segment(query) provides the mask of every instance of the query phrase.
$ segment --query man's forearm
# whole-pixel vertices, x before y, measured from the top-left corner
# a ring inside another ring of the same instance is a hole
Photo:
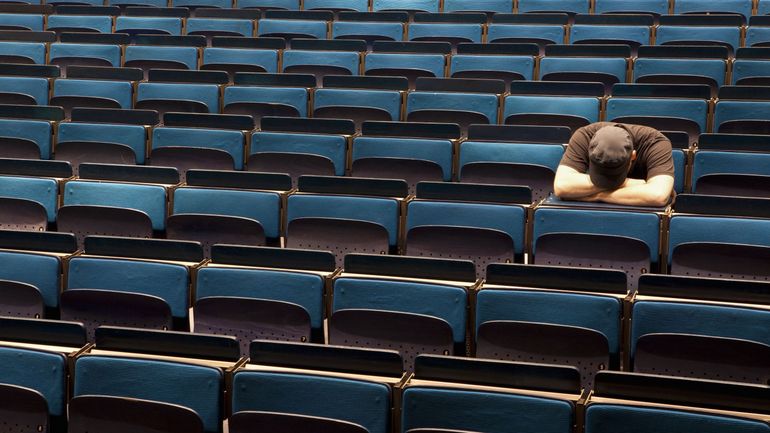
[[[567,175],[562,175],[560,179],[557,176],[557,180],[554,185],[554,194],[563,199],[579,199],[595,195],[603,191],[591,182],[589,175],[580,173],[570,173]]]
[[[624,187],[614,190],[606,191],[598,193],[595,197],[598,201],[615,204],[635,206],[650,206],[661,207],[666,205],[670,199],[670,195],[661,194],[660,188],[654,185],[648,184],[643,184]]]

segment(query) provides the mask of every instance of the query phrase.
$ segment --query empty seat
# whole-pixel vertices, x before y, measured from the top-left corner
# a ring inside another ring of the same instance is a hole
[[[51,44],[49,56],[49,63],[64,68],[71,65],[115,67],[121,66],[121,47],[118,45],[96,44],[56,43]]]
[[[43,26],[44,16],[35,14],[22,14],[0,13],[0,26],[5,30],[17,30],[42,31],[44,30]]]
[[[568,128],[554,127],[500,126],[475,126],[470,128],[468,139],[460,144],[459,177],[460,182],[489,184],[526,185],[532,189],[533,200],[538,201],[548,196],[553,189],[553,181],[555,173],[564,152],[563,143],[569,140],[570,132]],[[556,132],[551,136],[547,135],[549,130]],[[528,130],[533,134],[527,137]]]
[[[112,29],[112,17],[105,15],[98,16],[82,15],[67,15],[53,14],[48,17],[46,28],[49,31],[62,31],[60,30],[87,32],[111,33]]]
[[[82,162],[121,164],[144,164],[146,150],[147,132],[144,125],[115,124],[76,122],[66,122],[60,124],[57,132],[57,146],[56,159],[69,161],[76,167]]]
[[[402,10],[413,11],[431,12],[434,13],[439,12],[440,2],[437,0],[373,0],[372,9],[374,11]]]
[[[659,265],[659,244],[660,216],[653,212],[571,208],[540,208],[535,213],[532,253],[536,264],[620,269],[627,273],[629,288],[635,289],[639,275],[649,272],[651,268]],[[589,252],[583,247],[587,241],[603,247],[592,248]]]
[[[766,110],[770,104],[770,93],[765,86],[723,86],[719,92],[719,100],[715,106],[714,113],[714,132],[727,132],[766,134],[770,125],[770,116]]]
[[[738,197],[756,197],[765,198],[770,197],[766,181],[769,169],[766,151],[768,150],[765,136],[759,135],[713,134],[703,134],[699,150],[694,156],[692,176],[692,191],[697,194],[705,194]]]
[[[261,72],[276,73],[278,65],[278,54],[277,50],[262,50],[230,48],[210,47],[203,50],[201,70],[225,70],[229,72]]]
[[[653,18],[648,16],[626,16],[609,14],[611,15],[576,15],[575,24],[570,27],[569,41],[573,44],[628,44],[634,51],[641,45],[648,45],[651,41],[651,27],[654,22]]]
[[[187,176],[187,186],[175,190],[172,196],[173,206],[169,218],[168,237],[199,241],[203,244],[205,257],[210,257],[210,247],[216,243],[252,245],[264,245],[268,238],[272,244],[278,243],[280,234],[280,220],[281,198],[280,194],[272,190],[281,183],[285,192],[292,188],[289,176],[265,176],[249,173],[232,173],[208,171],[196,171]]]
[[[303,75],[269,74],[239,74],[235,78],[235,85],[226,87],[223,96],[223,112],[229,114],[240,114],[252,116],[255,122],[255,126],[260,127],[262,116],[303,117],[308,117],[308,89],[316,83],[315,77]]]
[[[42,231],[46,229],[46,222],[54,223],[56,219],[56,205],[58,201],[59,180],[63,177],[68,177],[72,175],[72,170],[68,163],[57,163],[46,161],[26,161],[23,165],[12,159],[8,159],[0,167],[0,196],[9,199],[15,199],[34,202],[41,211],[40,217],[43,221],[37,221],[34,226],[24,227],[25,221],[13,221],[14,217],[19,218],[23,215],[13,215],[13,207],[8,204],[4,214],[3,228],[9,230],[29,230]],[[16,223],[19,227],[13,227]]]
[[[340,11],[340,10],[351,11],[368,11],[368,0],[306,0],[303,5],[305,10],[311,10],[318,9]]]
[[[259,21],[259,25],[257,31],[258,36],[263,37],[282,37],[286,39],[301,38],[326,39],[327,35],[327,23],[322,21],[284,19],[277,19],[265,18]]]
[[[163,101],[192,101],[194,106],[194,112],[213,113],[219,112],[219,87],[215,84],[172,83],[144,82],[137,85],[136,101],[135,108],[147,109],[151,109],[160,104],[162,109]],[[149,101],[153,101],[152,105]]]
[[[78,107],[109,108],[131,108],[133,89],[132,83],[128,81],[87,80],[83,79],[59,79],[54,82],[51,104],[64,106],[65,115],[69,115],[72,109]]]
[[[342,277],[334,281],[334,300],[331,313],[329,335],[331,344],[398,350],[404,361],[404,370],[413,371],[415,357],[422,353],[450,355],[460,351],[464,345],[467,296],[466,289],[461,285],[442,284],[437,281],[411,281],[403,279],[391,280],[375,277],[365,278]]]
[[[324,75],[358,75],[360,64],[360,54],[356,51],[332,51],[291,49],[284,52],[282,62],[283,72],[288,73],[294,73],[311,74],[315,76],[319,85],[322,84]]]
[[[401,44],[393,42],[377,41],[373,52],[367,53],[364,59],[364,69],[365,75],[386,76],[404,76],[410,80],[410,85],[413,89],[417,77],[445,77],[445,56],[451,49],[450,44],[432,43],[417,43],[413,42],[409,45],[405,43]],[[426,52],[418,52],[419,47],[425,47]]]
[[[534,76],[534,56],[538,54],[534,46],[530,51],[520,45],[504,46],[500,44],[461,44],[458,48],[457,54],[452,56],[450,64],[449,75],[453,78],[472,78],[501,79],[506,82],[506,90],[510,89],[510,82],[514,80],[532,80]]]
[[[573,131],[599,120],[599,97],[604,94],[604,86],[598,83],[539,82],[528,81],[526,82],[512,82],[511,87],[511,95],[504,98],[503,119],[505,124],[518,125],[538,125],[567,126]]]
[[[547,11],[575,13],[588,13],[590,4],[584,0],[569,0],[565,1],[543,0],[520,0],[518,3],[518,13],[529,12],[542,12]]]
[[[770,354],[770,346],[765,334],[758,331],[768,319],[767,313],[756,303],[765,289],[764,284],[736,281],[660,276],[651,276],[640,278],[639,294],[633,303],[630,356],[634,371],[642,373],[683,376],[737,382],[745,382],[765,384],[770,373],[765,362]],[[717,302],[706,302],[693,295],[697,293],[719,293]],[[741,299],[740,303],[729,300]]]
[[[299,0],[239,0],[236,7],[243,8],[275,9],[284,10],[299,10],[300,4]]]
[[[571,421],[574,414],[574,402],[580,392],[579,375],[574,369],[536,364],[524,365],[467,359],[425,356],[419,359],[415,382],[407,385],[403,393],[402,412],[401,416],[402,432],[423,428],[434,428],[467,431],[502,432],[513,430],[518,431],[547,431],[557,433],[567,433],[571,431]],[[538,392],[545,389],[553,392],[545,395]],[[501,380],[501,376],[510,378],[510,382]],[[553,379],[548,385],[545,378]]]
[[[737,51],[735,63],[733,65],[732,84],[739,85],[764,85],[770,82],[770,73],[766,72],[770,59],[770,55],[767,48],[742,48]]]
[[[336,39],[361,39],[369,41],[380,40],[384,40],[399,41],[403,39],[404,33],[404,24],[400,22],[381,22],[352,20],[348,21],[343,21],[339,20],[332,23],[331,38]]]
[[[463,22],[429,22],[432,18],[426,15],[418,14],[415,19],[415,22],[411,23],[408,28],[408,40],[415,41],[442,41],[449,42],[455,45],[459,43],[481,43],[483,36],[483,29],[482,24]],[[418,17],[424,17],[424,20],[417,21]],[[486,17],[480,16],[484,21]],[[463,16],[458,14],[459,19]]]
[[[181,35],[182,31],[182,19],[174,17],[155,17],[133,16],[118,16],[115,22],[115,33],[122,33],[143,34],[148,33],[174,35]]]
[[[287,237],[286,246],[293,248],[322,249],[332,251],[341,265],[345,254],[354,252],[363,253],[386,254],[395,249],[398,241],[399,212],[400,202],[407,194],[407,184],[402,181],[396,181],[306,176],[300,178],[298,183],[299,193],[293,194],[288,198],[287,211]],[[338,195],[329,193],[339,190]]]
[[[218,247],[220,251],[240,254],[240,258],[215,256],[213,262],[197,272],[196,295],[194,309],[195,331],[204,333],[229,334],[236,333],[242,348],[248,350],[249,344],[255,339],[301,342],[313,341],[321,343],[324,339],[323,322],[325,278],[335,269],[334,260],[329,253],[319,252],[261,249],[228,246]],[[312,261],[306,264],[299,263],[300,255]],[[278,261],[270,263],[263,258],[269,255]],[[292,270],[280,269],[287,268],[289,264],[298,268]]]
[[[249,37],[253,35],[254,30],[252,21],[245,19],[231,19],[200,17],[189,18],[186,23],[186,34],[191,35],[218,36],[240,36]],[[227,0],[227,8],[231,3]]]
[[[138,45],[130,45],[125,48],[124,62],[124,66],[129,67],[137,67],[146,70],[150,68],[177,69],[188,69],[193,70],[197,68],[198,56],[198,51],[195,47],[183,46],[160,46]]]
[[[313,105],[313,117],[345,119],[350,119],[354,121],[358,130],[364,121],[373,120],[398,121],[401,117],[403,93],[409,88],[406,80],[395,78],[371,77],[359,76],[355,77],[335,76],[324,78],[324,88],[319,88],[314,92]]]
[[[640,83],[698,84],[709,85],[712,89],[712,95],[716,96],[716,90],[721,86],[726,83],[725,79],[727,68],[727,54],[724,48],[714,47],[661,46],[654,47],[642,47],[639,51],[639,58],[635,61],[633,75],[634,81]]]
[[[667,0],[595,0],[595,13],[598,14],[623,12],[646,13],[651,13],[659,15],[668,14],[669,6]]]
[[[260,341],[253,344],[250,357],[253,364],[248,364],[233,376],[232,410],[234,414],[230,419],[229,427],[236,433],[248,431],[256,423],[269,427],[271,431],[290,431],[298,429],[311,429],[315,431],[329,431],[321,427],[332,425],[332,431],[386,433],[390,430],[391,409],[393,386],[402,375],[397,354],[390,351],[373,351],[362,353],[352,349],[329,346],[276,343]],[[292,396],[305,390],[328,398],[297,399]],[[271,367],[263,368],[259,365],[261,360],[270,360]],[[370,365],[368,360],[375,360],[379,368]]]
[[[546,47],[546,57],[541,61],[539,74],[542,81],[577,81],[600,82],[605,85],[605,93],[610,94],[611,86],[617,83],[626,81],[626,71],[631,53],[629,46],[619,45],[602,46],[598,45],[581,45],[554,45]]]
[[[221,408],[224,382],[222,371],[215,367],[178,362],[126,357],[85,355],[77,359],[74,366],[75,385],[74,396],[105,396],[147,400],[178,405],[192,410],[198,415],[206,432],[213,433],[222,431],[222,419]],[[118,370],[121,374],[115,375]]]
[[[468,260],[475,262],[478,277],[484,277],[488,263],[510,263],[523,257],[526,210],[531,201],[531,193],[528,188],[461,184],[420,183],[417,187],[417,199],[407,205],[405,254],[410,255]]]
[[[44,120],[20,119],[4,118],[0,120],[0,141],[3,145],[0,151],[1,156],[11,158],[17,157],[26,158],[36,158],[51,159],[52,144],[51,140],[52,130],[52,122]]]
[[[662,17],[656,35],[656,44],[661,45],[674,44],[685,45],[689,44],[708,45],[719,45],[727,47],[732,53],[741,46],[741,26],[744,18],[739,16],[707,15],[674,15]]]
[[[505,90],[504,82],[500,81],[465,79],[440,79],[418,78],[416,85],[416,91],[411,92],[407,95],[406,108],[407,121],[457,123],[463,132],[466,135],[468,127],[472,124],[497,124],[500,96]]]
[[[745,41],[745,47],[766,47],[770,41],[770,17],[758,15],[750,18],[749,26],[746,30]]]
[[[46,44],[41,42],[0,41],[0,59],[6,62],[22,63],[27,64],[45,64],[46,54]]]
[[[512,13],[513,9],[513,3],[509,0],[486,0],[480,1],[458,0],[449,0],[444,2],[444,12],[456,12],[461,11],[465,12],[470,11],[475,11],[501,13]]]
[[[322,119],[310,119],[298,121],[288,118],[264,123],[261,131],[252,134],[248,167],[249,171],[277,172],[288,173],[295,183],[299,176],[306,175],[342,176],[345,172],[347,140],[345,135],[352,135],[355,130],[352,121],[337,121]],[[319,133],[312,132],[314,125],[318,125]],[[327,124],[329,128],[323,128]]]
[[[721,2],[717,5],[701,0],[676,0],[674,3],[674,14],[713,14],[717,13],[740,14],[746,19],[752,16],[753,2],[749,0],[730,0]]]
[[[539,47],[543,55],[545,45],[565,43],[565,30],[569,17],[565,14],[550,14],[494,14],[488,28],[487,41],[491,43],[536,43]]]
[[[621,361],[621,325],[623,298],[627,295],[626,276],[619,271],[526,265],[494,265],[489,268],[486,281],[476,299],[476,357],[525,362],[557,363],[578,368],[581,372],[581,385],[586,389],[592,389],[594,376],[599,370],[618,369]],[[597,280],[602,280],[601,290],[597,286]]]

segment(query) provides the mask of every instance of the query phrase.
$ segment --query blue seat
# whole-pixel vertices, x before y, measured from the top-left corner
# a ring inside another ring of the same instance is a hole
[[[325,374],[314,374],[308,371],[296,371],[289,373],[274,371],[241,370],[233,376],[235,386],[232,398],[233,413],[246,413],[254,411],[320,417],[348,422],[361,426],[371,433],[386,433],[390,431],[390,422],[391,390],[388,385],[361,378],[348,378]],[[290,396],[307,391],[327,398],[297,399]]]
[[[749,120],[766,121],[770,120],[767,109],[770,109],[770,101],[762,100],[729,100],[725,99],[717,102],[714,113],[714,132],[719,132],[726,122],[740,121]]]
[[[112,33],[112,17],[108,16],[93,16],[65,15],[53,14],[48,17],[46,29],[50,31],[63,28],[70,29],[77,29],[87,31],[96,31],[100,33]]]
[[[275,50],[248,49],[228,48],[210,47],[205,49],[204,48],[201,69],[214,69],[214,65],[247,65],[261,68],[263,72],[274,73],[278,73],[278,52]]]
[[[314,111],[324,107],[363,107],[381,110],[386,113],[391,118],[387,120],[400,120],[401,114],[401,91],[358,89],[334,88],[326,87],[318,89],[314,92]]]
[[[509,55],[482,55],[458,54],[452,56],[449,71],[451,77],[463,77],[470,73],[476,76],[482,76],[483,73],[487,73],[491,77],[496,76],[501,72],[509,74],[512,79],[516,79],[533,80],[535,59],[531,56]]]
[[[224,384],[223,373],[219,368],[176,362],[137,358],[127,358],[87,355],[77,359],[74,368],[75,383],[73,396],[96,395],[134,398],[176,404],[191,409],[196,412],[203,422],[204,430],[210,433],[222,432],[222,416],[221,409]]]
[[[332,30],[331,37],[334,39],[364,39],[372,37],[378,40],[388,40],[399,41],[403,40],[404,32],[404,24],[396,22],[373,22],[351,21],[335,21],[332,25]]]
[[[60,258],[45,252],[23,251],[1,251],[0,255],[3,264],[0,268],[0,279],[25,283],[33,286],[39,291],[42,298],[44,307],[51,309],[57,309],[59,305],[59,297],[61,282],[62,264]]]
[[[77,58],[78,59],[99,59],[105,62],[104,66],[120,67],[121,63],[121,47],[118,45],[94,44],[53,43],[50,48],[49,59],[49,63],[54,64],[59,64],[69,59]]]
[[[627,64],[626,59],[617,57],[565,57],[549,56],[542,59],[540,66],[540,79],[547,79],[548,74],[557,73],[598,73],[610,75],[620,82],[626,82],[626,70]]]
[[[144,164],[145,159],[147,136],[147,132],[143,126],[136,125],[95,123],[64,122],[59,125],[57,132],[57,152],[61,149],[62,144],[70,142],[91,142],[95,145],[104,145],[111,146],[115,144],[128,147],[133,154],[133,157],[136,164]],[[88,161],[91,162],[100,162],[98,161]]]
[[[345,137],[340,135],[284,133],[276,132],[257,132],[252,135],[248,164],[251,171],[256,166],[261,166],[260,159],[272,160],[274,156],[281,156],[286,159],[286,163],[290,163],[297,154],[311,155],[320,172],[306,173],[290,173],[295,177],[301,174],[324,174],[340,176],[344,175],[345,169],[346,141]],[[302,167],[298,167],[294,170],[302,170]]]
[[[238,8],[258,8],[269,9],[292,10],[299,10],[300,6],[299,0],[238,0],[236,3]]]
[[[303,7],[306,10],[322,9],[333,10],[347,10],[363,12],[368,11],[369,5],[367,0],[305,0]]]
[[[52,98],[52,103],[56,97],[74,97],[83,98],[82,103],[76,101],[75,106],[91,106],[88,100],[92,98],[96,100],[110,100],[115,102],[120,107],[109,107],[112,108],[122,108],[127,109],[131,108],[133,88],[131,82],[126,81],[71,79],[59,79],[54,82]]]
[[[201,269],[197,274],[196,295],[196,301],[203,299],[217,297],[230,297],[274,301],[294,304],[304,309],[309,318],[309,324],[314,335],[323,336],[324,300],[324,278],[317,274],[310,272],[247,268],[219,267],[214,266]],[[247,347],[251,341],[245,341]]]
[[[444,77],[445,61],[444,55],[438,54],[389,53],[379,53],[375,52],[366,54],[364,65],[364,69],[369,75],[369,71],[380,69],[413,69],[423,71],[430,76],[437,77]]]
[[[172,215],[179,214],[203,214],[232,216],[246,218],[259,222],[268,238],[277,239],[280,235],[280,205],[281,199],[278,193],[270,192],[192,187],[184,187],[175,190],[172,196],[173,202]]]
[[[769,0],[759,0],[757,6],[757,15],[766,15],[770,14],[770,2],[767,1]]]
[[[168,7],[168,0],[108,0],[106,4],[111,6],[130,5],[145,6],[158,7]]]
[[[197,8],[201,7],[210,8],[231,8],[234,2],[230,0],[171,0],[171,7],[180,7]]]
[[[606,40],[629,41],[635,42],[642,46],[650,43],[651,34],[651,30],[649,26],[629,25],[604,25],[576,24],[570,27],[570,34],[569,38],[571,43],[590,40]]]
[[[259,36],[265,37],[272,36],[291,36],[316,39],[326,39],[327,35],[327,23],[324,21],[298,20],[284,19],[273,19],[267,18],[259,21],[257,32]]]
[[[752,25],[747,28],[746,32],[745,47],[751,47],[758,44],[762,44],[764,45],[770,42],[770,26],[764,25]]]
[[[329,51],[288,50],[284,52],[282,62],[283,68],[283,72],[292,73],[304,73],[321,71],[325,74],[342,75],[358,75],[360,58],[359,52]]]
[[[116,18],[115,27],[115,32],[125,32],[130,31],[141,34],[141,30],[148,30],[162,34],[175,35],[182,35],[182,19],[173,17],[144,17],[120,16]]]
[[[668,14],[669,6],[668,1],[664,0],[596,0],[595,5],[595,13],[600,14],[612,12],[651,12],[660,15]]]
[[[454,43],[463,42],[481,43],[483,30],[482,25],[477,24],[455,23],[425,23],[420,22],[416,23],[411,23],[408,28],[408,39],[414,41],[446,40]]]
[[[507,431],[563,433],[571,432],[571,420],[574,415],[573,404],[567,400],[530,395],[519,392],[500,392],[486,391],[460,386],[453,388],[432,386],[428,383],[420,386],[409,386],[403,393],[403,408],[401,416],[402,433],[419,428],[438,428],[463,431],[503,432]],[[495,413],[495,416],[478,416],[485,413]]]
[[[372,9],[374,11],[399,10],[406,10],[428,12],[435,13],[439,12],[440,3],[439,0],[373,0]]]
[[[2,367],[0,367],[0,383],[19,386],[33,390],[41,394],[46,403],[49,415],[63,420],[66,416],[66,401],[67,375],[66,358],[64,354],[39,350],[5,347],[0,347],[0,359]]]
[[[767,154],[761,153],[735,152],[725,152],[706,150],[696,152],[693,162],[692,181],[693,192],[698,193],[698,181],[705,176],[716,175],[734,174],[739,175],[758,175],[763,176],[770,175],[770,159]]]
[[[244,36],[249,37],[254,34],[254,27],[252,21],[244,19],[198,18],[188,18],[186,25],[186,34],[191,35],[205,34],[223,35]],[[229,9],[231,2],[228,0],[226,3]]]
[[[565,36],[564,26],[559,24],[519,24],[493,23],[489,25],[487,38],[488,42],[496,42],[506,39],[527,39],[538,38],[549,42],[558,44],[564,42]]]
[[[582,0],[569,0],[565,1],[543,0],[520,0],[518,3],[518,13],[528,12],[551,11],[555,11],[575,13],[589,13],[589,2]]]
[[[410,92],[407,97],[406,113],[408,119],[410,114],[422,110],[434,110],[471,112],[480,114],[486,119],[486,123],[496,124],[498,120],[498,96],[494,94],[480,93],[440,92],[420,91]],[[484,123],[480,117],[479,121],[473,123]]]
[[[459,152],[459,180],[462,182],[491,183],[483,178],[489,174],[491,167],[510,167],[513,177],[508,183],[512,185],[529,185],[532,189],[534,201],[544,198],[552,191],[553,177],[564,152],[564,148],[560,145],[529,143],[509,143],[489,141],[474,141],[470,139],[460,144]],[[533,167],[536,171],[538,167],[549,173],[549,177],[545,178],[542,185],[535,179],[527,179],[524,169]],[[502,179],[496,179],[494,183],[501,183]],[[516,173],[522,176],[518,178]],[[526,179],[529,183],[523,183]]]
[[[507,360],[531,362],[526,355],[546,357],[564,357],[564,359],[548,359],[549,363],[564,364],[579,368],[582,374],[582,385],[586,388],[592,388],[594,374],[603,368],[612,369],[620,365],[622,341],[621,322],[625,292],[624,284],[620,293],[613,294],[572,289],[567,282],[559,291],[539,289],[537,279],[525,287],[490,286],[479,291],[476,300],[475,330],[477,346],[477,357],[504,359],[511,355]],[[534,332],[525,338],[542,340],[529,347],[516,337],[504,342],[505,336],[517,331],[522,332],[526,329],[541,329],[542,334]],[[556,348],[539,352],[534,347],[542,347],[549,343],[566,346],[564,349]],[[582,343],[583,353],[569,353],[567,347]],[[505,347],[518,355],[500,353]],[[593,359],[602,359],[594,365]],[[552,275],[561,270],[553,269]]]
[[[474,0],[446,0],[443,7],[444,12],[471,11],[477,11],[501,13],[513,13],[513,2],[509,0],[484,0],[480,1]]]
[[[467,314],[467,293],[463,287],[414,281],[342,277],[334,281],[331,326],[334,327],[334,321],[338,319],[340,312],[352,310],[374,310],[381,312],[406,313],[400,316],[395,315],[393,321],[408,315],[427,316],[441,321],[450,332],[455,348],[463,347],[465,339]],[[407,371],[412,371],[414,359],[418,354],[408,348],[406,341],[400,351]],[[335,341],[332,334],[332,344],[341,344]],[[366,335],[365,330],[360,331]]]
[[[380,137],[368,137],[364,136],[354,138],[352,150],[352,175],[358,177],[398,178],[406,180],[413,192],[417,181],[450,181],[452,177],[452,154],[453,146],[451,140]]]
[[[554,114],[576,116],[586,119],[587,123],[595,122],[599,120],[599,99],[591,97],[570,97],[550,96],[528,95],[512,95],[505,98],[504,106],[503,119],[508,119],[510,116],[518,114]]]
[[[43,31],[44,29],[43,25],[44,17],[43,15],[28,14],[16,14],[2,13],[0,16],[0,26],[8,30],[20,30]]]
[[[732,0],[722,1],[718,4],[714,4],[707,1],[699,0],[676,0],[674,3],[674,14],[691,14],[714,13],[733,13],[740,14],[747,19],[752,16],[753,2],[750,0]]]
[[[49,86],[48,80],[44,78],[11,76],[0,76],[0,92],[10,94],[20,94],[25,95],[34,99],[34,103],[38,105],[47,105],[48,100]]]
[[[721,86],[725,84],[726,66],[726,61],[719,59],[672,58],[640,58],[635,61],[633,73],[634,77],[634,81],[639,81],[643,77],[653,75],[679,75],[700,76],[709,78],[714,80],[716,86]]]
[[[306,88],[298,87],[279,87],[257,86],[240,86],[236,85],[225,88],[224,95],[224,106],[226,107],[231,104],[243,102],[279,104],[292,107],[296,109],[300,117],[307,117],[308,93]]]
[[[124,66],[129,67],[140,67],[141,61],[156,61],[173,62],[177,69],[197,69],[198,57],[198,50],[193,47],[167,46],[144,46],[130,45],[125,48]]]
[[[607,103],[607,113],[606,118],[611,121],[622,117],[637,116],[665,116],[675,118],[687,119],[697,124],[700,132],[706,132],[707,128],[708,106],[708,102],[703,99],[651,98],[635,97],[621,97],[611,97]]]
[[[712,41],[729,45],[734,51],[741,46],[740,27],[732,27],[684,25],[665,25],[661,24],[657,29],[656,38],[656,44],[663,45],[667,43],[688,41],[693,42]]]
[[[635,290],[639,276],[659,264],[660,250],[659,245],[660,217],[653,212],[630,211],[595,210],[559,208],[542,208],[535,211],[532,252],[536,264],[577,266],[584,267],[590,266],[624,270],[628,276],[628,283],[631,290]],[[596,248],[594,257],[576,252],[575,247],[584,242],[593,242],[597,245],[604,245]],[[612,248],[615,244],[612,256],[605,257],[607,248]],[[626,245],[621,249],[620,244]],[[539,250],[542,254],[538,258]]]
[[[142,82],[137,87],[137,93],[136,102],[148,100],[186,100],[199,102],[205,106],[209,113],[219,113],[219,87],[214,84],[165,83]]]
[[[212,149],[228,154],[232,160],[232,164],[236,170],[242,170],[244,165],[243,155],[245,143],[243,131],[219,129],[173,127],[158,127],[153,130],[152,137],[152,151],[167,147],[187,148],[185,147]]]
[[[38,146],[41,159],[50,159],[52,150],[52,126],[51,122],[40,120],[12,119],[0,119],[0,137],[4,137],[27,140],[34,143]]]
[[[152,296],[162,299],[168,306],[173,317],[180,320],[187,320],[189,306],[189,287],[190,277],[188,268],[182,264],[161,262],[93,257],[79,257],[68,262],[70,271],[67,276],[67,291],[84,290],[100,290]]]
[[[71,181],[64,185],[63,206],[72,205],[105,206],[133,209],[143,212],[149,217],[152,224],[152,229],[160,231],[165,229],[166,205],[166,190],[162,186],[141,184],[129,184],[108,182]]]
[[[46,44],[33,42],[0,41],[0,58],[7,62],[17,63],[42,64],[46,64]]]

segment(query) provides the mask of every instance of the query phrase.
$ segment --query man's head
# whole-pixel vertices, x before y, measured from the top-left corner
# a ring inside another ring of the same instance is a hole
[[[588,173],[593,184],[599,188],[610,189],[616,189],[624,183],[632,161],[635,155],[631,138],[626,130],[619,126],[611,125],[600,128],[594,135],[589,144],[589,166]]]

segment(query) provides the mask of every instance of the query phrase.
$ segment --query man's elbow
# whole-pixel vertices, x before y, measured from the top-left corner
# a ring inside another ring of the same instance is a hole
[[[553,188],[554,195],[564,198],[568,197],[570,193],[569,186],[567,183],[557,177],[554,181]]]
[[[671,197],[671,191],[667,190],[657,192],[649,197],[649,205],[656,207],[664,207],[669,204]]]

